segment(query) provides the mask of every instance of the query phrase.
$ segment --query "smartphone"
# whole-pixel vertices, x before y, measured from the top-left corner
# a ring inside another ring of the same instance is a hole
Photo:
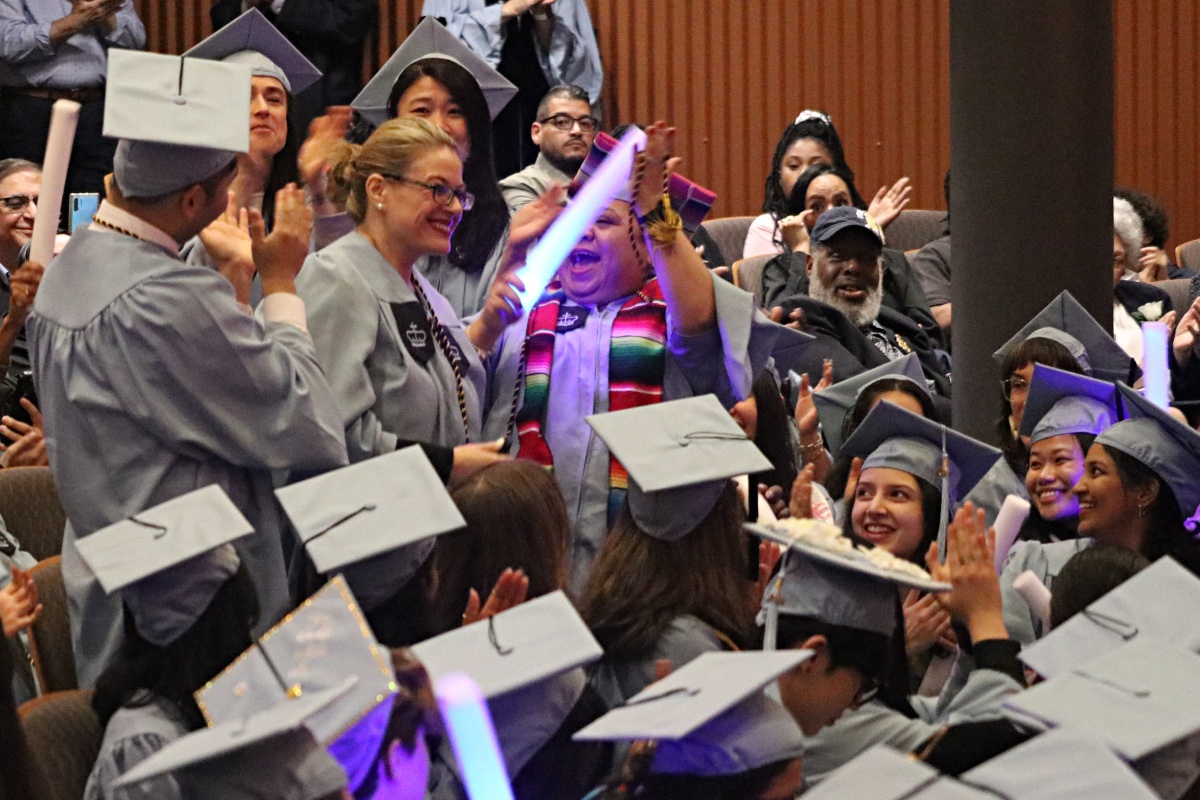
[[[70,215],[68,229],[68,233],[72,233],[78,228],[89,224],[97,210],[100,202],[99,194],[93,193],[71,193],[70,198]]]

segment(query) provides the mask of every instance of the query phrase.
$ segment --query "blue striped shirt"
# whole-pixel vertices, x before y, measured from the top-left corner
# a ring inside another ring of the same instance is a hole
[[[116,16],[116,25],[112,33],[102,33],[99,26],[94,26],[73,36],[55,47],[50,40],[51,23],[70,14],[73,4],[68,0],[0,0],[0,86],[13,86],[64,89],[90,88],[103,86],[107,69],[107,50],[110,46],[141,50],[145,46],[146,36],[144,26],[137,16],[131,0],[126,0]]]

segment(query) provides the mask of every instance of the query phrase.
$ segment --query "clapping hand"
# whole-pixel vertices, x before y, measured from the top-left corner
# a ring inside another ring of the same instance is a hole
[[[498,579],[486,603],[481,607],[480,595],[473,587],[470,591],[468,601],[462,620],[464,626],[493,616],[523,603],[527,598],[529,587],[529,580],[522,570],[514,570],[510,568],[504,571]]]
[[[999,579],[994,567],[995,531],[986,527],[986,514],[968,501],[956,514],[947,531],[947,557],[944,564],[939,563],[938,546],[936,542],[930,547],[926,557],[926,565],[934,579],[952,584],[951,593],[938,595],[939,601],[952,618],[966,626],[973,642],[989,639],[1005,639],[1008,635],[1003,620],[1002,603]]]
[[[229,191],[227,197],[227,204],[224,213],[202,230],[198,236],[209,255],[218,264],[218,270],[234,288],[239,303],[249,305],[251,286],[255,272],[252,242],[249,230],[249,215],[247,209],[239,208],[235,192]]]
[[[893,221],[910,201],[912,190],[908,177],[902,177],[889,188],[885,186],[880,188],[869,205],[868,212],[881,228]]]
[[[0,618],[2,622],[4,635],[9,638],[33,625],[41,614],[43,606],[39,601],[38,592],[30,573],[14,566],[12,570],[12,581],[0,591]]]
[[[32,466],[48,466],[48,461],[44,436],[42,416],[34,403],[25,397],[21,397],[20,403],[30,416],[30,424],[7,416],[0,418],[0,434],[12,441],[8,444],[0,443],[0,468]]]
[[[266,234],[265,223],[260,213],[252,208],[249,212],[249,231],[254,262],[262,278],[264,295],[279,291],[295,293],[294,281],[308,255],[312,223],[312,212],[305,204],[304,193],[294,184],[289,184],[276,193],[274,228],[270,234]]]

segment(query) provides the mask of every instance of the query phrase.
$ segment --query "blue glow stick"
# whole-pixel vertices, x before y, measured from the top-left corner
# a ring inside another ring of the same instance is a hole
[[[629,183],[635,156],[635,148],[645,147],[646,133],[632,126],[622,137],[618,146],[611,152],[529,253],[525,265],[516,272],[526,289],[518,294],[524,310],[528,311],[540,297],[572,250],[598,218]]]
[[[513,795],[490,715],[480,689],[471,678],[463,674],[451,674],[437,681],[434,689],[451,741],[465,789],[471,800],[513,800]]]
[[[1143,346],[1144,396],[1162,409],[1169,408],[1169,372],[1167,351],[1169,336],[1169,331],[1166,325],[1160,322],[1144,322],[1142,326],[1143,336]]]

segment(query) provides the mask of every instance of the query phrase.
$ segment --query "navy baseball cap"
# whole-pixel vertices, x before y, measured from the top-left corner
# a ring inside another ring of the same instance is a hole
[[[866,230],[876,238],[882,247],[885,243],[885,236],[879,225],[867,212],[852,206],[840,206],[825,211],[817,220],[810,234],[810,241],[817,243],[824,243],[843,230],[850,228],[858,228]]]

